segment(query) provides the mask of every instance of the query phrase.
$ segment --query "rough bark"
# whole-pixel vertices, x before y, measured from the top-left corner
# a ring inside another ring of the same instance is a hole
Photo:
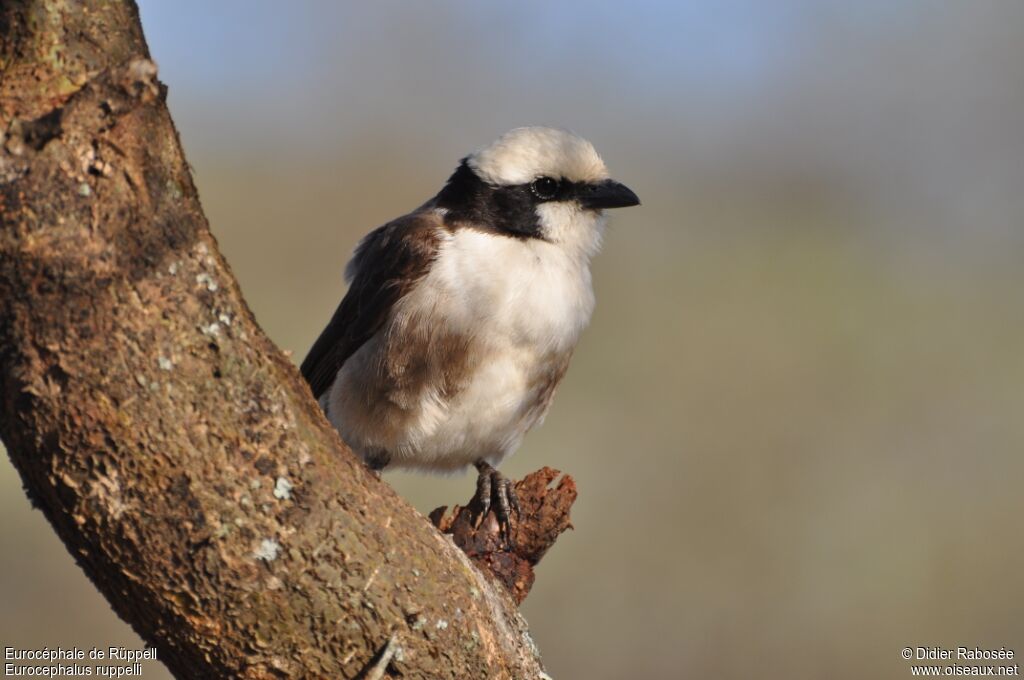
[[[5,0],[0,6],[0,432],[28,493],[99,590],[179,678],[367,677],[376,658],[389,657],[388,672],[406,678],[543,678],[538,654],[511,597],[482,576],[462,552],[360,464],[328,425],[298,373],[256,325],[206,223],[142,34],[136,7],[129,1]]]

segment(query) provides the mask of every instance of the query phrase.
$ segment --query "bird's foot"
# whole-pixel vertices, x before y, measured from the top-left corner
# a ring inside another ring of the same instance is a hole
[[[476,500],[478,501],[480,510],[475,523],[477,527],[482,523],[491,509],[493,500],[494,510],[501,534],[512,548],[513,540],[511,530],[511,513],[520,514],[520,506],[512,482],[492,466],[484,461],[479,461],[474,464],[478,472]]]

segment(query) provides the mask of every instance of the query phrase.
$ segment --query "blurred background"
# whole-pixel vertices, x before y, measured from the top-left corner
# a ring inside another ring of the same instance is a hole
[[[142,0],[142,19],[212,227],[261,325],[299,363],[344,292],[341,270],[359,236],[435,194],[462,156],[512,127],[534,123],[568,127],[593,141],[614,174],[641,195],[643,207],[616,212],[593,271],[599,306],[546,422],[503,467],[513,477],[547,464],[573,474],[581,490],[570,531],[544,560],[524,612],[554,678],[902,678],[911,675],[899,652],[904,646],[1004,646],[1024,655],[1024,535],[1021,531],[1024,446],[1024,3],[1001,0],[559,3],[294,3]],[[5,645],[141,645],[81,574],[38,512],[31,510],[6,456],[0,466],[0,640]],[[469,499],[474,479],[387,474],[385,478],[422,511]],[[146,678],[169,677],[148,663]]]

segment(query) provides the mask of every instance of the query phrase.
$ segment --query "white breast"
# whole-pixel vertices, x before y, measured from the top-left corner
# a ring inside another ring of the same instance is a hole
[[[474,371],[466,387],[444,406],[443,418],[435,418],[425,410],[423,419],[434,426],[425,428],[407,459],[393,461],[397,464],[455,470],[483,457],[495,464],[517,448],[534,421],[522,419],[537,397],[537,381],[552,357],[572,350],[592,313],[594,302],[588,263],[574,259],[556,245],[533,239],[517,239],[469,229],[457,230],[444,244],[431,271],[408,303],[433,306],[438,321],[473,336]]]
[[[525,434],[545,412],[536,406],[545,393],[553,367],[564,366],[595,306],[586,254],[538,239],[520,239],[467,228],[444,233],[436,260],[425,278],[397,304],[389,323],[380,333],[420,339],[443,328],[447,334],[469,338],[469,358],[458,391],[445,397],[440,388],[426,385],[413,395],[383,398],[385,403],[371,404],[359,395],[382,394],[374,354],[382,344],[378,338],[370,341],[345,363],[330,393],[328,414],[347,442],[365,456],[371,451],[387,450],[392,465],[443,470],[460,469],[483,457],[494,464],[517,448]]]
[[[436,297],[436,304],[447,320],[498,345],[523,345],[539,352],[573,347],[591,315],[594,305],[588,261],[559,246],[539,239],[519,239],[471,229],[461,229],[452,234],[442,246],[434,266],[424,283],[423,294]]]

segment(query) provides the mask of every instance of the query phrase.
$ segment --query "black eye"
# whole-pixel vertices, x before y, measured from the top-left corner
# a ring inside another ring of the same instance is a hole
[[[532,182],[531,187],[532,192],[539,198],[543,200],[549,200],[554,198],[558,193],[561,184],[556,180],[547,176],[538,178]]]

